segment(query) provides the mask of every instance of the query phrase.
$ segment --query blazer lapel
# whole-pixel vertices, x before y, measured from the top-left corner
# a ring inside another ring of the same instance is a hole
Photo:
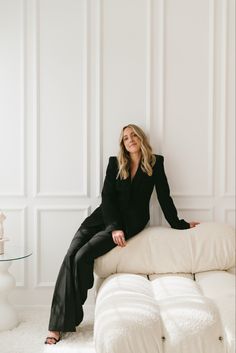
[[[135,186],[136,187],[141,183],[143,178],[143,174],[144,174],[141,168],[141,164],[139,164],[138,168],[135,175],[134,176],[131,182],[131,177],[129,177],[130,182],[131,186]]]

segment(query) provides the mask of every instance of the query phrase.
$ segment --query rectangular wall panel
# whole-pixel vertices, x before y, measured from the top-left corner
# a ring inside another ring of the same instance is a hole
[[[166,0],[165,5],[165,53],[164,61],[165,65],[164,80],[164,134],[163,151],[168,157],[169,169],[172,179],[173,191],[175,195],[210,195],[212,191],[212,155],[213,85],[212,73],[213,67],[214,31],[214,9],[211,1],[197,0]]]
[[[0,172],[0,195],[22,195],[24,191],[24,136],[23,132],[24,128],[24,85],[24,62],[25,58],[24,53],[25,44],[24,9],[24,1],[14,0],[0,2],[0,95],[1,99],[0,110],[0,149],[1,153]]]
[[[103,113],[103,129],[104,139],[103,148],[106,162],[108,156],[112,154],[117,154],[119,137],[121,127],[130,123],[135,123],[142,126],[145,130],[146,108],[146,90],[147,70],[147,58],[148,54],[147,49],[148,1],[140,0],[103,0],[102,27],[103,36],[102,41],[103,56],[102,75],[102,89],[103,101],[102,105]]]
[[[38,80],[38,147],[38,190],[40,194],[57,195],[86,195],[87,172],[86,168],[87,152],[86,130],[87,118],[86,111],[87,97],[86,44],[86,2],[82,0],[47,1],[41,0],[39,4],[38,45]]]

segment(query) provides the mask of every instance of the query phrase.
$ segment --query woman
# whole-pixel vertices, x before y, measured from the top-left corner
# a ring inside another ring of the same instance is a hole
[[[198,222],[187,222],[178,218],[176,209],[172,199],[164,169],[164,160],[163,156],[153,154],[152,149],[143,131],[136,125],[130,124],[122,129],[120,140],[120,149],[118,157],[110,157],[102,192],[102,203],[91,215],[84,220],[74,237],[62,264],[57,280],[54,292],[49,323],[49,332],[45,344],[55,344],[61,339],[61,332],[74,332],[83,318],[83,305],[87,297],[87,292],[93,285],[93,265],[96,258],[106,253],[116,246],[126,246],[126,240],[143,230],[149,220],[149,203],[152,192],[155,185],[159,202],[166,219],[172,228],[179,229],[185,229],[196,226]]]

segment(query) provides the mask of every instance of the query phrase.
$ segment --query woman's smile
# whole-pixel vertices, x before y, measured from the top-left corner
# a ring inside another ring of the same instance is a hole
[[[141,142],[139,138],[133,130],[132,128],[128,127],[124,130],[124,131],[123,139],[124,145],[127,151],[132,153],[137,152],[139,151],[141,146]]]

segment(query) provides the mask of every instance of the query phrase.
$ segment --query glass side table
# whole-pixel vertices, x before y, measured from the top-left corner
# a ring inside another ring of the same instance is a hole
[[[24,248],[19,246],[12,246],[7,244],[5,248],[5,253],[0,256],[0,331],[8,330],[13,328],[18,325],[18,320],[17,313],[14,307],[9,303],[8,298],[9,293],[15,288],[15,279],[13,275],[7,271],[8,270],[13,261],[24,259],[32,255],[31,251],[24,250]]]

